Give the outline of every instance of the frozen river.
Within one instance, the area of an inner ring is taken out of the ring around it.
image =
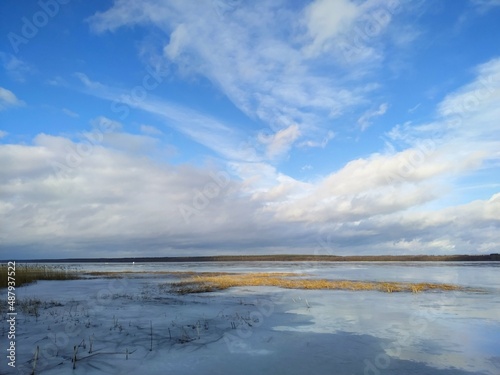
[[[18,317],[18,365],[25,372],[13,372],[3,360],[0,364],[0,373],[25,373],[31,367],[34,348],[39,344],[44,354],[37,364],[39,374],[166,374],[344,374],[348,375],[411,374],[434,375],[500,374],[500,263],[375,263],[239,262],[204,263],[84,264],[66,265],[80,270],[119,271],[141,271],[146,273],[141,279],[127,273],[121,280],[100,278],[68,281],[47,281],[18,288],[18,300],[34,298],[53,302],[40,309],[37,318],[29,315]],[[309,278],[450,283],[480,289],[476,291],[409,293],[387,293],[371,291],[299,290],[270,287],[239,287],[217,292],[180,296],[172,294],[168,288],[169,278],[147,273],[155,271],[234,272],[295,272]],[[72,370],[71,358],[75,345],[80,345],[76,369]],[[94,353],[89,353],[89,341],[93,341]]]

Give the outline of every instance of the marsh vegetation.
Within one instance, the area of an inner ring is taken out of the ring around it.
[[[216,291],[241,286],[272,286],[290,289],[335,290],[368,291],[397,292],[411,292],[416,293],[434,290],[435,291],[452,291],[464,289],[460,287],[452,284],[426,283],[412,283],[377,281],[330,280],[324,279],[313,279],[297,278],[299,275],[292,273],[248,273],[240,274],[218,273],[205,273],[187,277],[183,280],[172,284],[172,290],[178,294],[199,293]]]
[[[17,263],[15,269],[15,274],[12,276],[15,281],[15,286],[18,287],[35,282],[39,280],[70,280],[80,278],[77,272],[67,267],[61,266],[26,264]],[[13,279],[8,279],[9,273],[9,269],[7,264],[0,264],[0,288],[5,288],[9,285],[8,281]]]

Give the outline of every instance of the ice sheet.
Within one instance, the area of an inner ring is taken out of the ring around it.
[[[421,374],[452,375],[481,374],[496,375],[500,374],[500,354],[498,348],[500,341],[500,290],[497,279],[491,276],[499,270],[496,266],[484,268],[474,277],[480,267],[445,266],[345,265],[315,266],[305,264],[292,269],[324,277],[356,276],[363,275],[369,279],[387,279],[388,275],[409,275],[406,280],[419,280],[429,277],[452,283],[458,273],[463,284],[483,285],[488,288],[485,293],[462,292],[442,292],[415,294],[403,293],[291,290],[267,287],[241,287],[219,292],[180,296],[170,293],[167,282],[173,279],[160,277],[126,277],[119,279],[95,279],[64,281],[43,281],[17,289],[18,302],[38,299],[43,302],[36,313],[20,313],[17,317],[17,358],[15,370],[7,366],[6,357],[0,363],[0,374],[31,374],[35,348],[39,346],[40,352],[35,374],[249,374]],[[287,265],[234,265],[225,264],[223,271],[284,271]],[[222,270],[215,264],[169,266],[178,270]],[[7,344],[5,319],[2,328],[2,343]],[[159,265],[142,265],[144,271],[158,269]],[[73,371],[74,346],[77,346],[77,361]],[[371,270],[362,274],[363,267]]]

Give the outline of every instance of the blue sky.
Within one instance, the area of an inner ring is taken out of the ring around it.
[[[500,45],[500,2],[496,0],[425,1],[385,0],[244,1],[240,0],[173,1],[108,1],[48,0],[28,3],[9,0],[0,5],[0,117],[0,251],[26,258],[101,256],[142,256],[259,253],[349,254],[421,254],[486,253],[499,252],[500,200]]]

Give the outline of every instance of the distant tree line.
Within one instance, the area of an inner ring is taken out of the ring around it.
[[[408,262],[464,262],[487,261],[500,261],[500,253],[493,253],[482,255],[356,255],[348,256],[326,255],[300,255],[290,254],[268,255],[235,255],[174,257],[138,257],[116,258],[80,258],[20,260],[20,262],[31,263],[86,263],[93,262],[97,263],[106,262],[112,263],[153,262],[232,262],[236,261],[243,262],[247,261],[305,262]]]

